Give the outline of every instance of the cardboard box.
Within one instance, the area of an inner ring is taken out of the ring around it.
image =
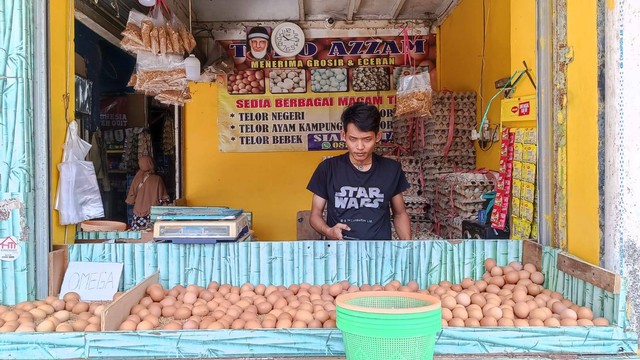
[[[148,286],[159,282],[159,271],[157,271],[135,286],[128,290],[116,300],[107,305],[103,311],[101,322],[101,331],[117,331],[120,325],[129,315],[132,307],[138,303],[146,294],[146,290]],[[55,245],[53,251],[49,253],[49,295],[59,297],[60,290],[68,264],[68,253],[67,246],[61,245]]]

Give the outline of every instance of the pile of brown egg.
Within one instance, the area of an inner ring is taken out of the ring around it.
[[[544,276],[533,264],[522,264],[518,262],[512,262],[505,266],[497,266],[495,259],[488,259],[484,262],[486,271],[482,280],[476,281],[466,277],[460,284],[452,284],[446,281],[431,285],[428,289],[429,293],[442,299],[442,327],[513,326],[609,326],[609,321],[605,318],[595,318],[591,309],[574,304],[560,293],[543,288]]]
[[[12,307],[0,305],[0,333],[11,332],[82,332],[92,332],[101,330],[101,315],[106,305],[99,302],[90,303],[81,301],[79,295],[74,292],[68,292],[62,299],[52,296],[33,302],[22,302]]]

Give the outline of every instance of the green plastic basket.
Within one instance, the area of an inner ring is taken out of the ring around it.
[[[389,291],[361,291],[338,296],[336,300],[336,325],[342,331],[347,360],[431,360],[433,356],[436,335],[442,325],[441,305],[439,299],[433,296],[416,293]]]

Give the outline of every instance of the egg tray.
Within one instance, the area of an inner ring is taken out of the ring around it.
[[[462,239],[462,223],[464,219],[459,216],[440,214],[436,214],[434,223],[435,227],[435,232],[440,236],[446,239]]]
[[[415,240],[438,240],[443,239],[433,232],[433,222],[411,222],[411,238]],[[392,226],[392,240],[399,240],[399,238]]]
[[[421,196],[403,196],[404,200],[406,209],[409,215],[422,215],[426,213],[427,209],[427,201],[425,197]]]

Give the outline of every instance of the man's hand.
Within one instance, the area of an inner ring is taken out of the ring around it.
[[[328,239],[335,240],[343,240],[342,230],[350,231],[351,230],[349,226],[343,223],[339,223],[325,231],[325,235]]]

